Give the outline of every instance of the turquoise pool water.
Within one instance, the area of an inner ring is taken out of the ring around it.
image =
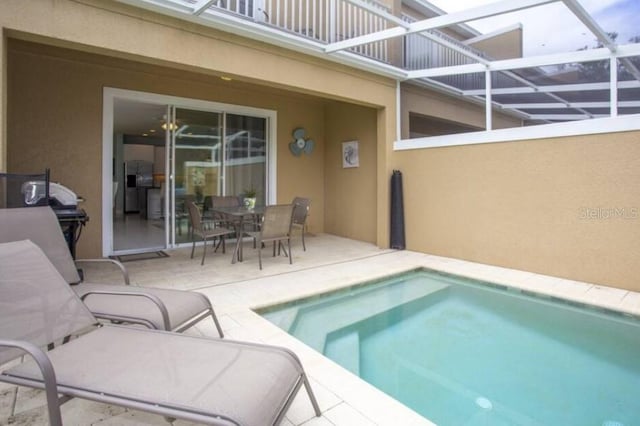
[[[633,318],[501,287],[428,271],[416,271],[382,281],[261,311],[261,315],[380,389],[439,425],[640,425],[640,323]]]

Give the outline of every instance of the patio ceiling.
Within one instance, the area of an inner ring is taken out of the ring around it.
[[[302,6],[296,11],[283,0],[116,0],[129,4],[240,35],[384,75],[400,81],[409,81],[478,103],[486,105],[486,129],[492,129],[492,110],[499,110],[521,118],[530,123],[569,121],[640,113],[640,43],[618,44],[577,0],[506,0],[412,22],[409,18],[394,16],[387,7],[373,0],[306,0],[306,14],[313,8],[315,21],[315,3],[326,5],[325,19],[340,6],[343,11],[353,7],[383,21],[381,25],[366,25],[368,31],[350,37],[343,34],[355,31],[341,31],[330,26],[346,26],[347,18],[327,26],[326,35],[301,31],[303,18]],[[497,60],[447,35],[443,30],[455,28],[468,35],[473,22],[504,15],[518,19],[518,12],[559,4],[576,19],[575,24],[599,42],[597,47]],[[406,46],[409,35],[435,43],[445,52],[458,55],[460,64],[420,67],[392,64],[385,60],[387,39],[402,38]],[[412,0],[412,4],[422,4],[439,13],[439,9],[423,0]],[[296,21],[296,14],[300,14],[298,27],[287,27],[287,21]],[[323,16],[319,6],[319,17]]]

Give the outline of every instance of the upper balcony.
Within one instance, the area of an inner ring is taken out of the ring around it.
[[[640,113],[640,34],[627,45],[620,44],[593,19],[577,0],[504,0],[449,15],[425,0],[403,0],[399,2],[372,0],[119,0],[247,36],[392,77],[399,81],[410,80],[487,107],[487,129],[491,128],[489,109],[497,109],[533,124]],[[595,37],[599,44],[591,48],[573,49],[530,57],[523,55],[523,26],[507,26],[516,36],[505,43],[504,33],[484,35],[465,24],[526,9],[543,9],[552,5],[575,21],[569,27]],[[491,48],[491,37],[502,38]]]
[[[328,44],[386,30],[393,27],[394,23],[388,18],[394,16],[392,9],[385,4],[374,0],[363,2],[355,2],[351,0],[221,0],[209,1],[187,0],[193,7],[193,13],[198,14],[206,9],[231,14],[256,23],[271,27],[324,44]],[[398,66],[407,70],[415,70],[463,65],[474,63],[469,56],[447,47],[453,45],[460,49],[482,58],[490,59],[486,53],[467,45],[442,31],[434,29],[427,32],[407,35],[398,43],[391,40],[384,40],[351,47],[348,51],[382,63]],[[484,76],[475,74],[443,77],[439,82],[464,90],[480,89],[484,87]],[[406,13],[400,13],[400,20],[408,24],[419,20]],[[184,3],[177,0],[174,3]]]
[[[173,3],[181,6],[188,2],[192,7],[192,13],[197,15],[207,10],[227,13],[250,21],[268,26],[325,44],[346,40],[389,29],[396,25],[388,18],[394,16],[393,10],[384,3],[374,0],[363,2],[356,2],[350,0],[191,0],[166,0],[165,3]],[[467,64],[471,62],[467,56],[451,50],[422,34],[415,34],[403,37],[402,43],[395,43],[389,40],[384,40],[352,47],[349,51],[377,61],[402,67],[409,70],[450,66]],[[428,32],[461,48],[482,56],[486,55],[439,30],[431,30]],[[408,14],[400,13],[397,20],[410,23],[418,20]]]
[[[194,14],[199,14],[206,10],[226,13],[325,44],[361,36],[389,28],[388,21],[374,11],[390,14],[391,10],[384,4],[374,1],[361,6],[345,0],[219,0],[209,1],[185,0],[192,5]],[[356,53],[385,63],[389,63],[389,44],[386,40],[349,49]],[[182,6],[185,1],[168,1]]]

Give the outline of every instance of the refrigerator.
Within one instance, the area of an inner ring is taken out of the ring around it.
[[[140,160],[130,160],[125,163],[125,213],[140,213],[146,217],[147,195],[147,188],[153,187],[153,163],[148,161]]]

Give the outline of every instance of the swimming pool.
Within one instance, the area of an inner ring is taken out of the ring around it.
[[[261,315],[362,378],[439,425],[623,425],[637,424],[640,414],[637,396],[640,392],[640,323],[636,318],[508,288],[425,270],[420,270],[336,292],[262,310]]]

